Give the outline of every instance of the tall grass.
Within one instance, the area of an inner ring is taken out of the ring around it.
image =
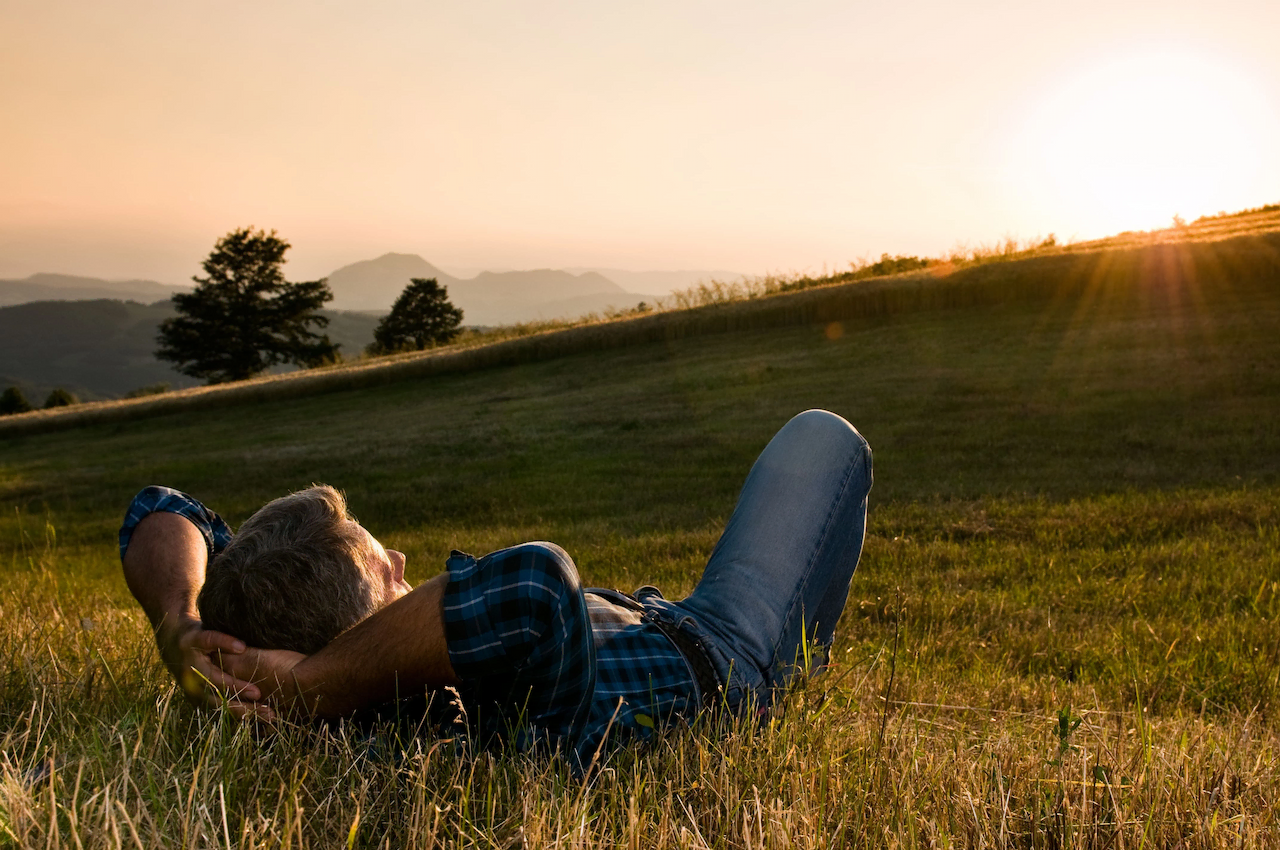
[[[142,615],[75,577],[76,563],[54,545],[52,535],[28,549],[29,568],[9,577],[0,590],[0,847],[1272,847],[1280,835],[1280,730],[1276,729],[1274,680],[1276,637],[1268,631],[1280,609],[1275,580],[1254,591],[1252,565],[1280,559],[1275,532],[1275,503],[1269,494],[1148,501],[1142,497],[1082,501],[1047,511],[990,502],[976,523],[972,515],[909,509],[878,518],[831,670],[801,684],[763,721],[701,721],[692,728],[673,728],[648,745],[608,753],[579,781],[556,759],[474,751],[414,723],[326,730],[287,724],[269,732],[180,702],[149,646]],[[1186,661],[1216,647],[1243,665],[1243,675],[1270,678],[1265,696],[1250,695],[1237,709],[1187,690]],[[1082,668],[1075,677],[1029,671],[1016,659],[1020,647],[1087,644],[1114,639],[1113,677]],[[1037,586],[1003,593],[1024,558],[1052,560],[1052,545],[1025,551],[1028,539],[1093,541],[1069,554],[1068,563],[1037,572]],[[1183,585],[1176,601],[1150,580],[1119,594],[1109,584],[1116,568],[1133,576],[1132,557],[1163,565],[1165,580]],[[1216,564],[1216,570],[1178,568],[1158,541],[1164,533],[1116,550],[1113,539],[1134,541],[1133,532],[1156,518],[1182,540],[1168,543],[1186,557]],[[1179,510],[1203,516],[1262,512],[1260,530],[1243,550],[1231,546],[1238,529],[1177,518]],[[1187,581],[1230,600],[1238,586],[1253,601],[1251,634],[1240,633],[1239,615],[1186,588]],[[1135,629],[1083,600],[1100,594],[1119,609],[1132,605],[1147,615]],[[1103,568],[1084,573],[1075,599],[1059,597],[1085,563],[1103,561]],[[1250,643],[1272,654],[1249,673]],[[1003,579],[990,585],[977,574],[991,569]],[[914,539],[889,535],[890,527],[910,528]]]
[[[883,698],[888,680],[880,666],[835,696],[813,685],[791,696],[784,721],[708,734],[700,729],[670,733],[644,753],[624,752],[577,784],[558,763],[491,755],[461,755],[447,742],[338,730],[329,734],[290,726],[267,739],[215,715],[192,716],[165,694],[142,716],[71,723],[68,713],[38,700],[9,731],[0,769],[0,842],[17,847],[645,847],[1268,847],[1280,829],[1270,808],[1278,793],[1273,736],[1259,735],[1256,717],[1208,723],[1196,716],[1148,719],[1139,711],[1065,705],[1060,713],[913,704]]]

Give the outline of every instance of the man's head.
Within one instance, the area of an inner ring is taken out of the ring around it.
[[[343,495],[327,485],[318,485],[268,503],[245,522],[226,549],[211,561],[197,601],[204,627],[230,633],[255,646],[313,653],[338,635],[410,589],[403,579],[404,555],[386,549],[349,515]]]

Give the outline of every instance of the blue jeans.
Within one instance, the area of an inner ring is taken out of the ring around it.
[[[794,417],[775,435],[751,468],[732,515],[693,593],[681,602],[658,602],[679,626],[703,642],[724,688],[729,708],[740,711],[749,700],[766,707],[777,689],[785,687],[801,668],[806,642],[821,645],[819,663],[825,663],[864,541],[868,493],[872,483],[872,454],[864,438],[845,419],[824,410],[809,410]]]

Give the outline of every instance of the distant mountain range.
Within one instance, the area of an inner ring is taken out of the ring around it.
[[[177,388],[197,384],[153,357],[158,324],[175,312],[169,299],[174,293],[191,289],[145,280],[117,281],[57,274],[35,274],[21,280],[0,280],[0,390],[12,384],[21,387],[33,403],[41,403],[50,390],[60,385],[87,399],[119,396],[136,388],[166,382]],[[613,307],[630,307],[676,288],[711,278],[737,278],[731,273],[685,271],[667,272],[632,272],[588,269],[482,272],[468,279],[452,276],[417,255],[392,253],[342,267],[327,277],[334,297],[325,313],[331,321],[326,331],[348,357],[359,354],[371,340],[376,323],[413,278],[434,278],[448,289],[450,300],[464,311],[464,325],[489,326],[543,319],[571,318]]]
[[[414,254],[389,253],[377,258],[344,266],[327,276],[334,297],[329,309],[386,313],[412,278],[434,278],[448,289],[451,300],[464,311],[465,325],[488,326],[542,319],[571,318],[611,307],[626,308],[707,279],[733,280],[741,276],[732,272],[687,270],[638,272],[615,269],[574,269],[483,272],[469,278],[456,277]],[[109,298],[151,303],[169,298],[173,293],[191,289],[147,280],[110,281],[96,278],[44,273],[17,280],[0,280],[0,307],[47,300],[65,301]]]
[[[417,255],[389,253],[376,259],[359,262],[339,269],[329,275],[328,283],[335,296],[331,306],[335,309],[385,312],[413,278],[433,278],[447,288],[450,300],[464,311],[464,324],[488,326],[541,319],[570,318],[611,307],[628,307],[645,300],[653,301],[654,295],[630,292],[601,274],[591,271],[576,274],[566,271],[545,269],[525,271],[483,272],[468,280],[452,276]]]
[[[67,275],[39,273],[20,280],[0,280],[0,307],[45,300],[69,301],[110,298],[150,303],[167,299],[182,288],[145,280],[106,281],[102,279]]]

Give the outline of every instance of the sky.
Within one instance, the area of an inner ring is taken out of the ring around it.
[[[2,0],[0,15],[0,278],[50,272],[180,283],[191,277],[220,234],[248,225],[276,230],[293,244],[287,275],[300,281],[391,251],[415,253],[446,269],[600,267],[632,269],[726,269],[752,274],[839,268],[882,252],[933,255],[1012,238],[1084,239],[1280,201],[1280,4],[1272,0],[1079,0],[1070,3],[976,2],[560,2],[288,1]]]

